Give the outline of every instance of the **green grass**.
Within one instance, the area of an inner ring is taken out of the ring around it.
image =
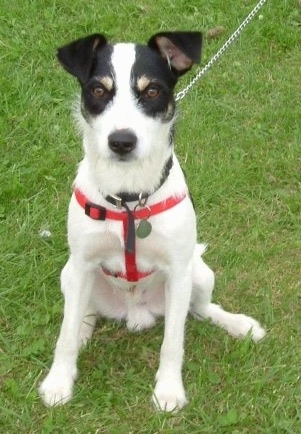
[[[59,273],[67,257],[65,222],[66,212],[76,165],[82,155],[80,141],[73,128],[69,110],[77,90],[76,83],[58,66],[54,55],[56,47],[79,36],[96,31],[105,32],[112,40],[143,41],[160,29],[210,29],[220,24],[226,29],[217,39],[207,40],[203,52],[203,65],[213,55],[257,2],[249,0],[225,2],[198,0],[118,1],[2,0],[0,15],[0,78],[1,100],[0,132],[1,148],[0,203],[1,256],[0,267],[0,433],[187,433],[192,434],[299,433],[301,424],[300,278],[301,244],[301,110],[300,106],[301,84],[301,3],[296,0],[270,0],[239,39],[181,103],[177,137],[177,151],[187,174],[198,217],[199,238],[210,243],[206,259],[217,274],[215,298],[227,308],[245,312],[259,319],[269,330],[267,340],[255,346],[248,341],[235,341],[218,329],[189,319],[187,323],[184,379],[191,404],[176,415],[157,414],[149,403],[163,330],[162,321],[153,329],[142,334],[129,334],[122,325],[106,322],[100,324],[92,341],[79,357],[80,374],[73,400],[63,408],[48,409],[43,406],[36,392],[37,386],[49,367],[61,320],[63,302],[59,289]],[[40,238],[39,233],[43,228],[52,231],[51,239]],[[189,80],[193,73],[179,83],[179,91]]]

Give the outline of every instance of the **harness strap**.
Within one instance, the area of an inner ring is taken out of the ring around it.
[[[127,280],[127,274],[125,273],[120,272],[114,273],[107,269],[103,267],[102,270],[107,276],[112,276],[116,278],[121,278]],[[144,272],[140,271],[137,271],[137,273],[138,281],[146,277],[150,276],[153,272],[153,271]]]
[[[125,257],[126,275],[129,282],[138,282],[138,272],[136,264],[136,248],[135,225],[134,218],[131,211],[126,203],[121,204],[125,207],[126,211],[126,218],[123,219],[124,238],[125,244]]]
[[[88,199],[79,189],[75,189],[74,193],[78,203],[85,210],[85,214],[91,218],[95,220],[104,220],[108,219],[112,220],[123,221],[127,214],[126,211],[117,211],[111,210],[99,205],[92,203]],[[178,196],[172,196],[162,201],[152,205],[147,206],[131,212],[135,220],[142,220],[155,215],[159,214],[172,208],[186,198],[187,194],[186,192]]]
[[[127,281],[132,282],[136,282],[150,273],[142,273],[137,270],[136,259],[136,241],[134,220],[143,220],[172,208],[181,202],[187,196],[186,192],[179,196],[172,196],[163,201],[157,203],[137,210],[131,211],[126,203],[122,201],[122,206],[126,211],[114,211],[102,206],[90,202],[87,198],[79,189],[75,189],[74,194],[77,201],[84,210],[86,215],[95,220],[105,221],[106,219],[122,221],[123,225],[123,233],[125,245],[125,259],[126,277],[121,273],[117,273],[117,277],[126,278]],[[109,270],[105,270],[105,274],[110,274]]]

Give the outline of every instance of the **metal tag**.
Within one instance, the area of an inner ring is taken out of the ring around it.
[[[152,230],[152,226],[150,222],[146,220],[141,220],[138,225],[136,231],[137,238],[138,237],[142,239],[145,238],[149,236]]]

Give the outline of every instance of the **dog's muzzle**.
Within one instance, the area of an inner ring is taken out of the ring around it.
[[[108,136],[108,144],[110,149],[115,153],[121,156],[125,156],[134,150],[136,146],[137,140],[137,136],[131,130],[127,129],[121,129],[115,131]]]

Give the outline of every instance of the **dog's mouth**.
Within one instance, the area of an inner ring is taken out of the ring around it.
[[[134,153],[122,155],[118,155],[114,153],[111,153],[110,160],[111,158],[111,161],[123,163],[130,163],[137,160],[137,157]]]

